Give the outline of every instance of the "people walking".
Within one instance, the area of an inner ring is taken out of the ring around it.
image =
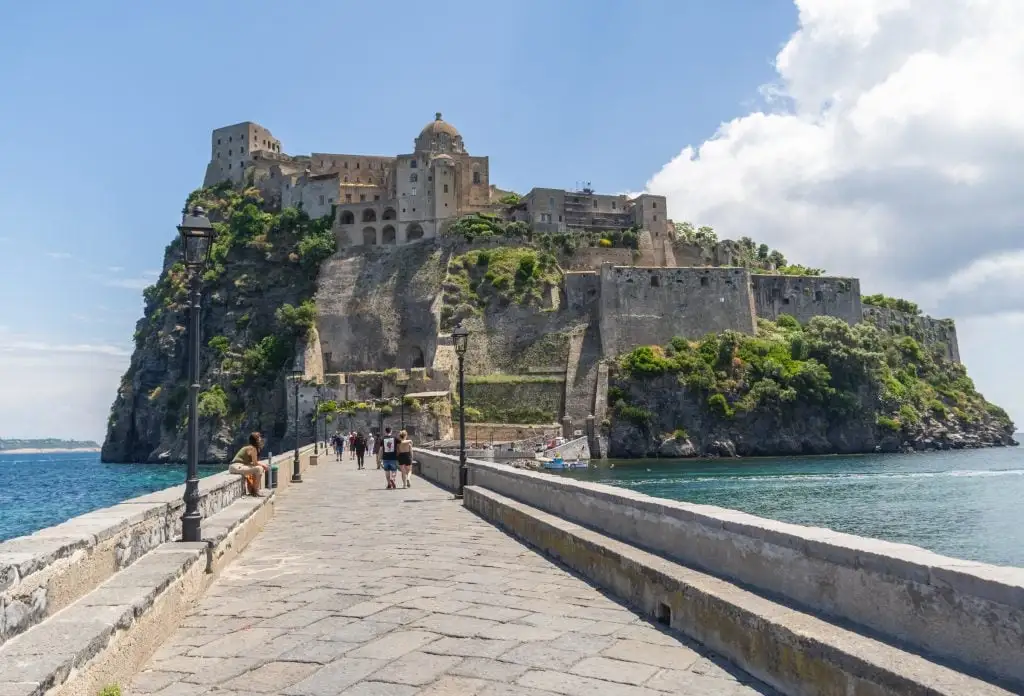
[[[411,487],[411,476],[413,456],[413,444],[406,430],[402,430],[399,434],[397,446],[397,460],[401,475],[404,489]]]
[[[354,449],[357,461],[357,469],[364,469],[364,457],[367,446],[366,438],[363,436],[362,432],[358,432],[356,438]]]
[[[386,488],[391,489],[396,488],[395,481],[395,475],[398,469],[397,438],[393,435],[390,427],[387,427],[380,441],[379,449],[381,462],[385,473],[386,481]]]
[[[350,431],[348,438],[348,447],[350,454],[350,458],[355,458],[354,447],[357,433],[354,431]]]

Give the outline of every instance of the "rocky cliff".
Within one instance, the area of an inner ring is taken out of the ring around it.
[[[311,300],[321,263],[336,250],[330,219],[313,220],[295,208],[278,213],[266,212],[257,189],[239,191],[223,186],[193,192],[186,205],[203,204],[218,232],[211,254],[211,264],[203,277],[200,415],[201,460],[223,462],[253,429],[265,433],[272,449],[280,449],[285,431],[285,373],[294,362],[296,348],[313,328],[316,312]],[[188,275],[182,263],[180,242],[176,239],[166,248],[160,280],[144,292],[145,310],[135,329],[135,349],[111,410],[102,455],[103,461],[124,462],[182,461],[185,457],[187,398]]]
[[[726,333],[694,342],[677,339],[667,347],[643,347],[619,357],[609,391],[610,417],[603,425],[609,436],[611,457],[752,456],[881,452],[1014,445],[1014,427],[1004,410],[986,401],[975,389],[962,364],[948,360],[942,351],[927,352],[912,337],[889,335],[868,324],[849,325],[835,318],[817,317],[803,327],[790,317],[780,317],[778,324],[761,320],[757,337]]]

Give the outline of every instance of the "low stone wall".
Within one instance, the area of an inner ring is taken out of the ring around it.
[[[0,644],[66,607],[118,572],[128,567],[146,553],[166,542],[180,538],[185,485],[180,485],[127,500],[117,505],[81,515],[58,525],[0,543]],[[224,472],[201,479],[199,509],[204,519],[209,518],[242,496],[244,492],[241,477]],[[292,453],[273,457],[279,468],[279,490],[290,484]],[[300,451],[302,468],[309,465],[310,446]]]
[[[825,529],[786,524],[727,509],[655,498],[628,490],[577,481],[471,459],[469,463],[468,482],[694,567],[785,599],[813,611],[855,623],[896,640],[995,677],[1024,682],[1024,569],[1002,567],[945,557],[914,546],[854,536]],[[457,473],[457,458],[421,450],[416,457],[424,464],[424,477],[450,478]]]

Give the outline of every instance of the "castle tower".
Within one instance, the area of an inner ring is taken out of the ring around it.
[[[428,160],[430,156],[443,154],[452,155],[467,155],[462,137],[456,128],[442,119],[442,112],[436,112],[435,119],[424,127],[414,142],[414,149],[417,154],[423,156]]]
[[[211,134],[211,159],[204,178],[204,186],[210,186],[228,179],[237,185],[243,183],[246,168],[252,161],[254,153],[260,151],[281,153],[281,142],[273,137],[269,130],[253,122],[244,122],[216,129]]]

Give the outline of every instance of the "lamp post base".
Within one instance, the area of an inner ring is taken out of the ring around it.
[[[197,512],[194,514],[186,514],[182,516],[182,541],[187,542],[198,542],[202,541],[201,526],[201,515]]]

